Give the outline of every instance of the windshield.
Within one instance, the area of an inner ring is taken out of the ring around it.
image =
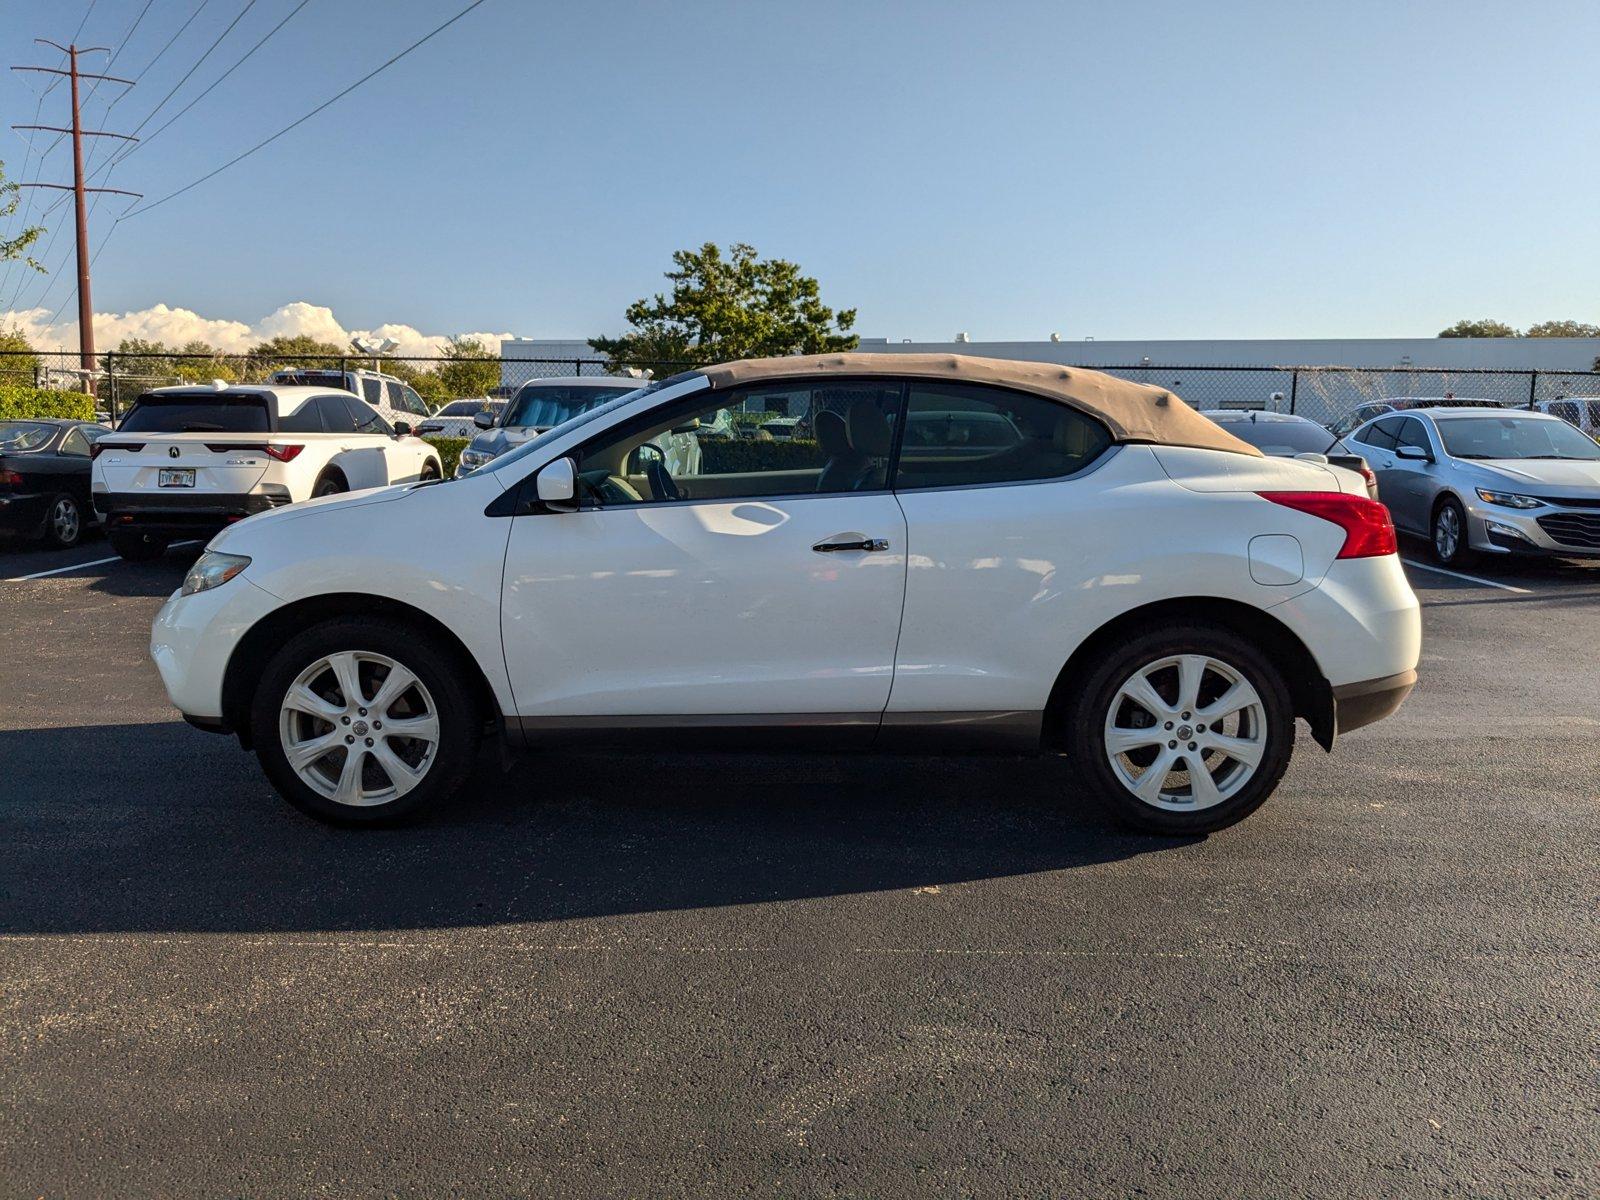
[[[1441,419],[1436,425],[1446,450],[1452,456],[1469,459],[1567,459],[1600,460],[1600,445],[1574,427],[1561,420],[1506,416]]]
[[[1326,453],[1334,439],[1328,431],[1309,421],[1225,421],[1219,422],[1223,429],[1271,456],[1291,456],[1301,453]]]
[[[509,405],[500,424],[509,427],[554,427],[613,399],[639,389],[626,386],[605,387],[529,384],[521,388]]]
[[[0,453],[24,453],[38,450],[49,442],[54,432],[55,427],[38,423],[18,421],[0,422]]]
[[[141,396],[118,428],[118,432],[176,433],[185,432],[271,432],[267,406],[260,395],[236,395],[203,395]]]

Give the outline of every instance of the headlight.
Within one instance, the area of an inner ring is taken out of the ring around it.
[[[251,561],[250,557],[207,550],[191,567],[182,582],[181,594],[190,595],[212,589],[225,583],[244,570]]]
[[[459,460],[459,467],[464,471],[474,470],[493,459],[495,455],[489,451],[477,450],[467,448],[462,451]]]
[[[1477,488],[1477,495],[1486,502],[1497,505],[1517,509],[1529,509],[1542,506],[1545,502],[1537,498],[1525,495]]]

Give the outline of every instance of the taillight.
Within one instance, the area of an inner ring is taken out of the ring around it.
[[[1397,538],[1389,510],[1380,502],[1364,497],[1335,492],[1257,492],[1262,498],[1338,525],[1345,531],[1345,542],[1336,557],[1341,559],[1380,556],[1398,553]]]
[[[90,444],[90,454],[91,460],[98,457],[105,448],[101,442],[97,441]]]
[[[142,451],[145,443],[107,443],[103,441],[97,441],[91,444],[91,459],[96,458],[104,451],[122,451],[130,453],[136,453]]]
[[[304,446],[297,444],[289,445],[268,445],[264,447],[266,453],[275,460],[286,463],[291,461],[301,452]]]
[[[0,470],[0,487],[5,487],[10,488],[21,487],[23,482],[22,476],[18,472],[11,470]]]

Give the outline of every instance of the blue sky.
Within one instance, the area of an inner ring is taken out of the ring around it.
[[[94,272],[97,313],[170,305],[247,323],[293,300],[330,307],[350,329],[397,321],[435,333],[492,329],[549,337],[617,331],[626,302],[655,289],[675,247],[741,239],[817,274],[830,304],[859,307],[859,332],[894,338],[1166,337],[1427,336],[1459,316],[1495,315],[1515,323],[1567,316],[1600,322],[1599,93],[1584,56],[1600,41],[1600,4],[1582,2],[1252,3],[567,3],[491,0],[401,63],[252,159],[116,230]],[[312,0],[264,49],[114,175],[112,183],[159,198],[296,118],[462,6],[467,0]],[[105,88],[90,106],[90,122],[135,126],[245,3],[209,0],[184,36],[109,115]],[[88,0],[6,0],[2,44],[10,62],[51,62],[30,37],[71,38]],[[297,0],[260,0],[145,132],[151,132],[289,11]],[[114,68],[136,75],[200,0],[154,0]],[[96,0],[81,41],[117,45],[145,0]],[[33,120],[37,80],[5,71],[0,101],[7,123]],[[5,131],[8,174],[22,170],[25,145]],[[48,264],[71,274],[69,223]],[[108,198],[94,218],[96,243],[123,201]],[[47,161],[45,179],[69,178],[64,146]],[[45,123],[63,118],[63,88],[45,100]]]

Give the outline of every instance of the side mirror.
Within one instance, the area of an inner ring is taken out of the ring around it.
[[[413,428],[410,423],[403,421],[395,421],[392,426],[395,434],[402,437],[412,434]]]
[[[493,428],[495,424],[495,416],[491,410],[480,410],[473,415],[473,425],[480,429],[487,430]]]
[[[1416,461],[1433,461],[1433,454],[1424,448],[1412,445],[1397,446],[1396,452],[1397,458]]]
[[[547,464],[538,474],[535,481],[537,498],[545,504],[558,505],[569,505],[575,500],[577,483],[575,464],[571,458],[564,457]]]

